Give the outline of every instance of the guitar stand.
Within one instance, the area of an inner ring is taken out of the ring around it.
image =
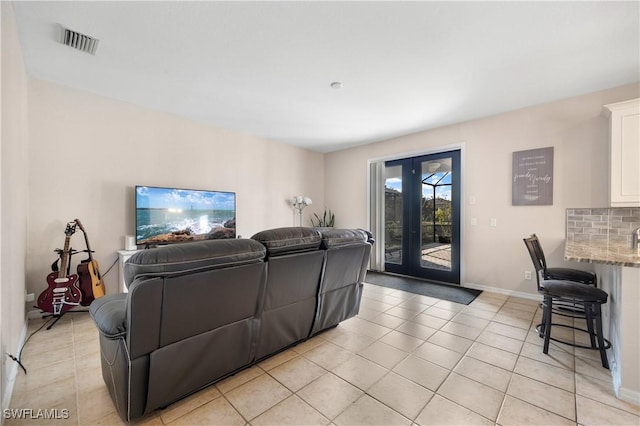
[[[44,314],[40,317],[43,319],[48,318],[55,318],[55,319],[47,328],[46,326],[46,330],[50,330],[65,314],[70,313],[86,313],[90,311],[86,310],[79,310],[77,311],[66,311],[59,315],[51,314]],[[37,306],[33,306],[36,307],[37,309]]]
[[[59,255],[59,258],[54,261],[51,266],[52,272],[58,272],[59,268],[58,267],[58,262],[60,258],[64,252],[64,250],[59,248],[57,248],[53,251]],[[88,250],[75,250],[71,247],[69,250],[69,260],[74,255],[78,253],[88,252]],[[71,271],[71,262],[69,262],[65,271],[67,275],[69,275]]]

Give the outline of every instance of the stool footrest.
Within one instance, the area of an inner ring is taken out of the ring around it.
[[[579,343],[572,343],[556,338],[550,336],[549,339],[558,343],[564,344],[575,347],[593,350],[600,350],[600,347],[596,346],[577,344]],[[569,328],[589,334],[589,330],[587,330],[573,326],[557,323],[553,323],[550,325],[555,326]],[[544,337],[544,331],[542,327],[544,325],[540,323],[536,326],[536,330],[540,337]],[[602,338],[605,343],[603,349],[607,349],[611,348],[611,343],[606,338]],[[597,337],[596,333],[593,337]]]

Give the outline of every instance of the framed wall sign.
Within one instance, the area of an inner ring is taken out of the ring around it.
[[[512,205],[553,205],[553,147],[543,148],[513,152],[512,193]]]

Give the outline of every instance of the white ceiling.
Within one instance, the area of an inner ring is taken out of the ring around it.
[[[640,80],[640,2],[329,2],[212,2],[48,2],[17,2],[13,3],[28,75],[220,126],[323,152],[331,151],[617,86]],[[59,24],[100,39],[95,57],[59,43]],[[334,80],[345,84],[339,91],[329,87]]]

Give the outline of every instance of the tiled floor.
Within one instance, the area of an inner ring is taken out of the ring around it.
[[[194,395],[140,420],[137,424],[321,425],[426,425],[441,424],[524,425],[529,424],[640,425],[640,408],[616,399],[612,393],[610,372],[601,367],[597,352],[553,344],[549,356],[542,354],[541,341],[532,328],[541,315],[535,302],[485,292],[468,306],[366,284],[360,315],[326,332]],[[56,424],[121,424],[101,377],[97,332],[87,314],[66,315],[52,330],[39,332],[30,339],[22,355],[28,374],[19,372],[10,408],[69,410],[69,418],[49,422]],[[7,424],[47,424],[41,420],[20,421],[8,419]],[[573,338],[573,332],[557,327],[565,337]],[[36,330],[42,321],[30,323],[29,332]]]

